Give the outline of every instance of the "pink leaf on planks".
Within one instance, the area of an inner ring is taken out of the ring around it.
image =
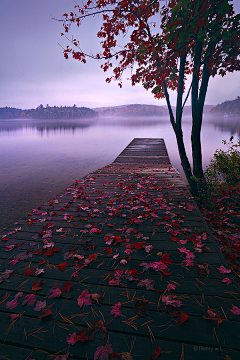
[[[142,286],[140,287],[145,286],[146,286],[147,291],[148,290],[152,290],[154,289],[152,284],[150,284],[154,281],[149,279],[143,279],[145,280],[141,280],[137,285],[138,286]]]
[[[26,295],[22,303],[22,305],[28,304],[26,305],[30,306],[33,306],[34,302],[35,304],[36,299],[36,295],[34,294],[28,294],[30,295]]]
[[[21,314],[10,314],[9,317],[11,321],[11,322],[17,319],[20,315]]]
[[[71,345],[74,345],[76,342],[75,338],[76,334],[76,332],[75,332],[69,337],[67,337],[67,343]]]
[[[110,344],[106,344],[105,346],[101,346],[97,348],[96,352],[94,354],[94,360],[104,360],[109,358],[109,353],[110,355],[113,351],[111,346],[113,346]]]
[[[216,268],[223,274],[232,272],[231,271],[231,269],[227,269],[222,265],[221,264],[220,268]]]
[[[225,283],[228,285],[232,283],[231,279],[228,277],[225,278],[221,281]]]
[[[175,290],[176,288],[176,286],[172,284],[168,284],[167,287],[167,291],[170,292],[171,290]]]
[[[58,288],[54,289],[53,289],[49,291],[51,294],[48,298],[50,299],[58,297],[62,294],[62,291]]]
[[[240,309],[236,306],[232,304],[232,309],[229,310],[235,315],[240,315]]]
[[[92,302],[90,298],[91,294],[89,293],[87,289],[85,289],[80,295],[77,300],[78,302],[78,304],[81,308],[84,305],[92,305]]]
[[[112,309],[110,314],[115,316],[115,318],[116,318],[121,315],[120,306],[121,308],[121,303],[119,302],[117,303],[113,306],[111,307]]]
[[[46,308],[46,300],[42,301],[38,301],[37,300],[36,305],[34,309],[36,311],[41,311],[45,306]]]

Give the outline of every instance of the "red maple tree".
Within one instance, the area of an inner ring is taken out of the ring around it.
[[[198,194],[198,184],[204,183],[204,177],[202,165],[202,154],[200,138],[204,105],[210,77],[218,74],[223,76],[228,72],[240,70],[240,14],[235,15],[233,8],[229,0],[173,0],[167,1],[145,0],[88,0],[84,6],[75,5],[73,12],[63,14],[62,20],[65,34],[69,32],[71,25],[75,23],[79,27],[83,20],[95,15],[102,15],[103,20],[102,25],[97,35],[101,40],[102,52],[95,55],[86,54],[81,48],[79,41],[73,37],[70,41],[72,45],[66,47],[63,52],[66,59],[71,55],[75,59],[85,63],[87,57],[104,60],[101,66],[104,72],[112,68],[112,76],[107,78],[106,83],[116,79],[119,86],[122,87],[122,73],[128,68],[132,70],[131,80],[133,85],[140,82],[146,90],[150,89],[156,98],[166,98],[171,124],[176,136],[182,166],[194,196]],[[192,130],[191,137],[193,164],[192,169],[186,153],[182,128],[182,112],[187,99],[191,92],[192,120]],[[177,99],[176,114],[173,113],[169,97],[169,90],[177,90]],[[185,84],[188,74],[192,77],[191,84],[184,100]],[[119,39],[123,40],[123,35],[126,40],[125,46],[119,45]],[[196,183],[196,179],[203,180]]]

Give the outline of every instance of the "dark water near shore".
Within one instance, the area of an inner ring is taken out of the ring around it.
[[[58,120],[35,120],[28,119],[0,120],[0,231],[25,216],[31,209],[39,206],[56,195],[75,181],[88,173],[111,163],[133,138],[139,137],[164,138],[172,165],[183,175],[174,134],[167,117],[155,118],[121,118]],[[217,148],[226,149],[222,144],[223,139],[228,140],[232,134],[236,139],[240,137],[240,118],[226,119],[220,118],[216,119],[204,117],[202,133],[203,163],[205,168],[208,164],[210,159]],[[191,157],[190,144],[191,123],[189,118],[184,118],[183,126],[187,152]]]

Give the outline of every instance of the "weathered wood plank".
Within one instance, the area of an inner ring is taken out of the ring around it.
[[[228,267],[192,197],[178,173],[172,168],[163,139],[134,139],[122,152],[113,163],[86,176],[31,213],[24,219],[9,228],[0,242],[0,277],[6,269],[14,271],[0,283],[0,323],[1,327],[0,342],[1,355],[12,360],[16,360],[14,353],[18,350],[18,360],[30,358],[37,360],[50,360],[68,352],[72,354],[71,359],[93,359],[97,347],[106,344],[107,338],[114,351],[121,353],[131,348],[131,342],[135,339],[132,354],[133,358],[149,359],[157,342],[163,351],[161,359],[214,359],[230,357],[234,360],[238,358],[240,353],[239,333],[240,327],[239,317],[231,312],[232,306],[238,306],[240,298],[239,287],[231,274],[221,274],[217,268],[221,266]],[[78,342],[74,345],[69,345],[66,338],[74,332],[87,329],[89,323],[97,319],[107,324],[107,336],[102,343],[99,335],[92,341]],[[21,305],[27,295],[36,295],[35,301],[44,301],[52,311],[52,315],[41,320],[35,306]],[[104,296],[101,306],[92,299],[92,305],[80,307],[77,300],[85,288],[92,294]],[[211,321],[203,317],[209,309],[219,312],[221,323],[214,327]],[[136,316],[136,301],[149,300],[146,316]],[[142,262],[149,264],[161,263],[167,265],[167,274],[150,268],[143,270]],[[70,292],[62,292],[58,298],[48,298],[56,286],[61,290],[70,280],[72,285]],[[180,307],[165,304],[164,296],[175,296],[182,303]],[[115,319],[111,312],[111,307],[120,302],[122,315]],[[116,274],[120,274],[119,286],[109,286],[109,281],[115,278]],[[190,317],[180,325],[177,319],[181,312]],[[9,314],[21,314],[11,327]],[[37,280],[42,280],[41,289],[34,291],[32,287]],[[81,264],[95,255],[98,257],[81,269]],[[151,285],[149,290],[139,282],[151,280]],[[33,275],[37,268],[45,270],[40,276]],[[68,264],[64,271],[58,265],[64,262]],[[232,281],[229,285],[223,282],[224,277]],[[167,289],[169,284],[177,286],[174,290]],[[9,262],[15,259],[21,260],[14,265]],[[74,255],[83,257],[81,261],[71,256]],[[189,253],[190,264],[185,263]],[[25,276],[28,269],[34,272]],[[106,243],[113,236],[114,242]],[[199,265],[206,267],[201,272]],[[120,260],[128,261],[124,266]],[[131,270],[135,276],[129,278]],[[47,255],[49,248],[53,253]],[[12,301],[13,307],[8,305]],[[16,295],[18,300],[14,303]]]

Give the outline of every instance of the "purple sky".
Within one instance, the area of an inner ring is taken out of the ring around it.
[[[62,14],[73,10],[75,4],[74,0],[0,0],[0,17],[1,45],[2,53],[0,65],[0,107],[6,106],[24,108],[35,108],[40,104],[59,105],[72,105],[94,107],[139,103],[146,104],[165,105],[165,99],[158,100],[154,99],[150,91],[144,90],[141,85],[133,87],[127,79],[129,74],[124,74],[123,89],[119,88],[116,83],[106,84],[105,80],[106,74],[100,68],[100,63],[93,60],[84,65],[73,59],[65,60],[58,42],[64,45],[66,44],[64,38],[60,36],[62,29],[62,24],[51,19],[51,14],[57,18],[61,18]],[[240,95],[240,72],[235,72],[227,75],[223,78],[218,76],[211,78],[205,104],[213,105],[227,100],[232,100]],[[96,36],[97,31],[100,27],[101,20],[96,17],[86,22],[80,36],[80,30],[74,26],[69,36],[74,35],[81,41],[82,49],[86,52],[91,50],[96,51],[100,49],[99,40]],[[234,0],[236,13],[240,13],[240,0]],[[171,93],[171,103],[175,105],[176,93]]]

